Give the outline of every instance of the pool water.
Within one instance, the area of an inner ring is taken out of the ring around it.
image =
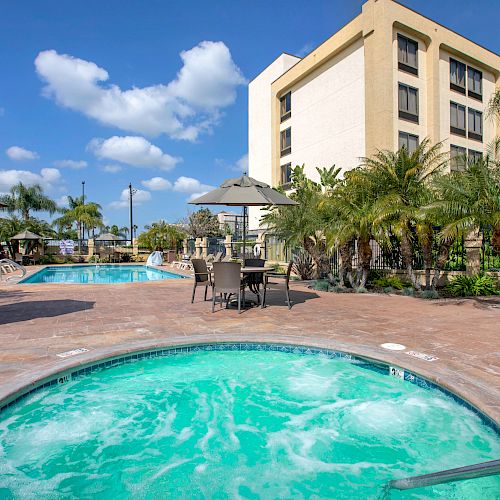
[[[169,279],[183,278],[183,276],[166,271],[143,265],[123,265],[100,264],[96,265],[54,266],[47,267],[27,278],[21,281],[21,283],[67,283],[90,284],[112,284],[151,281]]]
[[[40,390],[4,411],[0,419],[0,498],[200,498],[315,498],[356,499],[384,498],[384,486],[389,480],[499,458],[500,442],[493,430],[483,424],[477,415],[436,390],[428,390],[341,359],[264,351],[206,351],[138,361],[76,378],[64,384]],[[392,491],[389,498],[494,499],[500,490],[500,478],[491,477],[403,492]]]

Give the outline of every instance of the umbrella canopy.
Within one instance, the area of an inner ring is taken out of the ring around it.
[[[26,230],[10,238],[10,240],[41,240],[44,238],[43,237],[31,232],[31,231]]]
[[[222,183],[220,187],[205,194],[189,202],[190,204],[203,205],[250,206],[283,205],[297,205],[297,203],[272,188],[267,184],[244,175],[242,177],[229,179]]]
[[[111,233],[104,233],[95,238],[95,241],[126,241],[126,239],[122,237],[117,236]]]

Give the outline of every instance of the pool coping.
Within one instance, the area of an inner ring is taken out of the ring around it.
[[[443,380],[438,381],[437,377],[422,374],[418,371],[404,367],[404,363],[397,364],[357,352],[354,345],[354,349],[325,346],[323,342],[315,342],[311,339],[304,343],[279,341],[231,339],[211,341],[200,340],[179,342],[172,339],[164,342],[157,342],[147,346],[126,348],[119,346],[106,352],[102,349],[90,350],[75,358],[66,358],[58,368],[53,367],[35,374],[28,375],[26,381],[19,381],[5,390],[0,389],[0,414],[31,394],[47,387],[67,382],[74,377],[86,375],[98,370],[105,369],[144,359],[196,352],[202,350],[208,351],[237,350],[243,351],[262,350],[288,352],[306,355],[326,355],[332,358],[341,358],[357,364],[364,363],[371,369],[388,376],[393,376],[428,390],[436,390],[473,412],[490,428],[500,437],[500,424],[479,406],[474,404]],[[265,349],[265,345],[273,348]]]
[[[10,284],[21,285],[44,285],[40,282],[36,283],[27,282],[27,280],[32,278],[38,274],[49,268],[88,267],[95,267],[96,264],[88,263],[76,263],[72,264],[47,264],[40,266],[32,270],[28,268],[27,274],[17,281],[11,281]],[[145,263],[137,263],[131,262],[129,263],[109,263],[97,264],[101,266],[121,266],[125,267],[132,266],[142,266],[166,273],[173,274],[183,279],[193,277],[187,274],[183,274],[172,269],[166,269],[162,266],[156,266],[148,265]],[[82,283],[63,282],[59,283],[49,283],[47,284],[68,285],[128,285],[142,282],[107,283]],[[167,278],[156,280],[147,280],[150,281],[162,281],[170,279],[177,279],[179,278]],[[0,284],[7,284],[7,282],[0,282]]]

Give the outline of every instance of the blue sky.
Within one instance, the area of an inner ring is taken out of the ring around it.
[[[51,196],[63,202],[64,195],[81,195],[81,181],[85,180],[87,198],[101,204],[107,223],[128,225],[128,212],[122,193],[130,181],[139,191],[134,219],[140,226],[161,218],[174,222],[187,215],[189,197],[218,184],[244,168],[247,149],[247,82],[282,52],[304,55],[360,12],[362,0],[261,1],[73,0],[16,1],[0,0],[0,62],[3,69],[0,81],[0,192],[5,192],[14,181],[41,182]],[[499,52],[498,21],[500,10],[495,0],[462,1],[458,0],[404,0],[404,4],[494,51]]]

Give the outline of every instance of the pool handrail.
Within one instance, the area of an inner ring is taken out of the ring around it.
[[[22,272],[22,275],[18,278],[23,278],[26,274],[27,272],[25,267],[12,260],[5,258],[1,259],[0,260],[0,280],[2,275],[3,274],[7,274],[7,272],[5,272],[5,268],[10,268],[14,273],[17,269],[18,270]]]
[[[413,489],[452,482],[478,478],[500,474],[500,459],[489,461],[428,474],[393,480],[388,483],[389,488],[401,490]]]

